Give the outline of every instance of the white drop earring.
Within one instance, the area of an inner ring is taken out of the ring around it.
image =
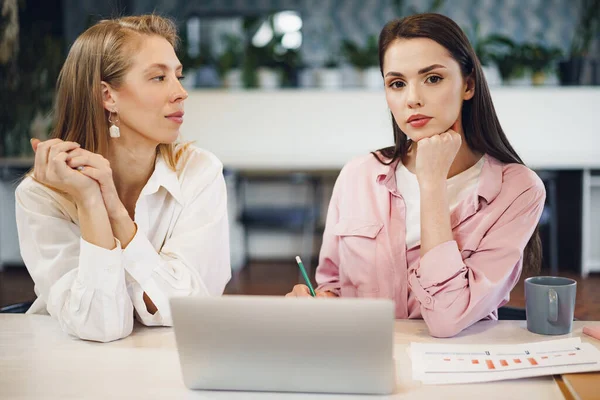
[[[120,128],[116,125],[119,121],[117,112],[116,111],[110,111],[108,120],[111,125],[109,129],[109,131],[110,137],[115,138],[119,138],[120,136]],[[114,121],[112,120],[112,116],[113,112],[116,116]]]

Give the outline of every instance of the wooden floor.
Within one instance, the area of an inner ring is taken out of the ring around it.
[[[225,294],[266,295],[278,296],[286,294],[295,284],[301,282],[297,266],[293,261],[287,262],[253,262],[241,271],[233,276],[226,288]],[[25,268],[21,267],[6,267],[0,274],[0,306],[36,299],[33,290],[33,283]],[[600,320],[600,274],[592,274],[585,280],[569,271],[559,275],[572,278],[578,281],[575,317],[581,320]],[[512,292],[509,305],[517,307],[525,307],[523,281],[526,277],[524,276]]]

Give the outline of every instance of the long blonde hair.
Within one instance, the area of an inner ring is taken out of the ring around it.
[[[170,20],[157,15],[141,15],[101,21],[89,28],[76,39],[71,48],[59,75],[56,88],[55,125],[51,136],[66,141],[73,141],[79,143],[86,150],[106,156],[109,143],[109,113],[103,107],[101,84],[102,80],[117,90],[123,83],[125,75],[131,65],[132,54],[140,47],[142,35],[155,35],[165,38],[176,50],[179,41],[175,24]],[[170,167],[175,171],[184,147],[174,144],[160,144],[157,149]]]

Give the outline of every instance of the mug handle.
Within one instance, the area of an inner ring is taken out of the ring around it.
[[[549,313],[548,320],[551,322],[557,322],[558,318],[558,295],[556,291],[554,289],[550,288],[548,293],[549,303]]]

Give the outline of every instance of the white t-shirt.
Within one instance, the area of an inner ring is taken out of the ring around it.
[[[398,191],[403,196],[406,207],[406,244],[408,249],[420,244],[420,191],[418,181],[416,175],[412,173],[400,162],[396,169],[396,176]],[[477,187],[481,171],[485,160],[483,156],[479,161],[470,168],[457,175],[447,180],[448,199],[451,213],[457,207],[459,203],[473,193]]]

